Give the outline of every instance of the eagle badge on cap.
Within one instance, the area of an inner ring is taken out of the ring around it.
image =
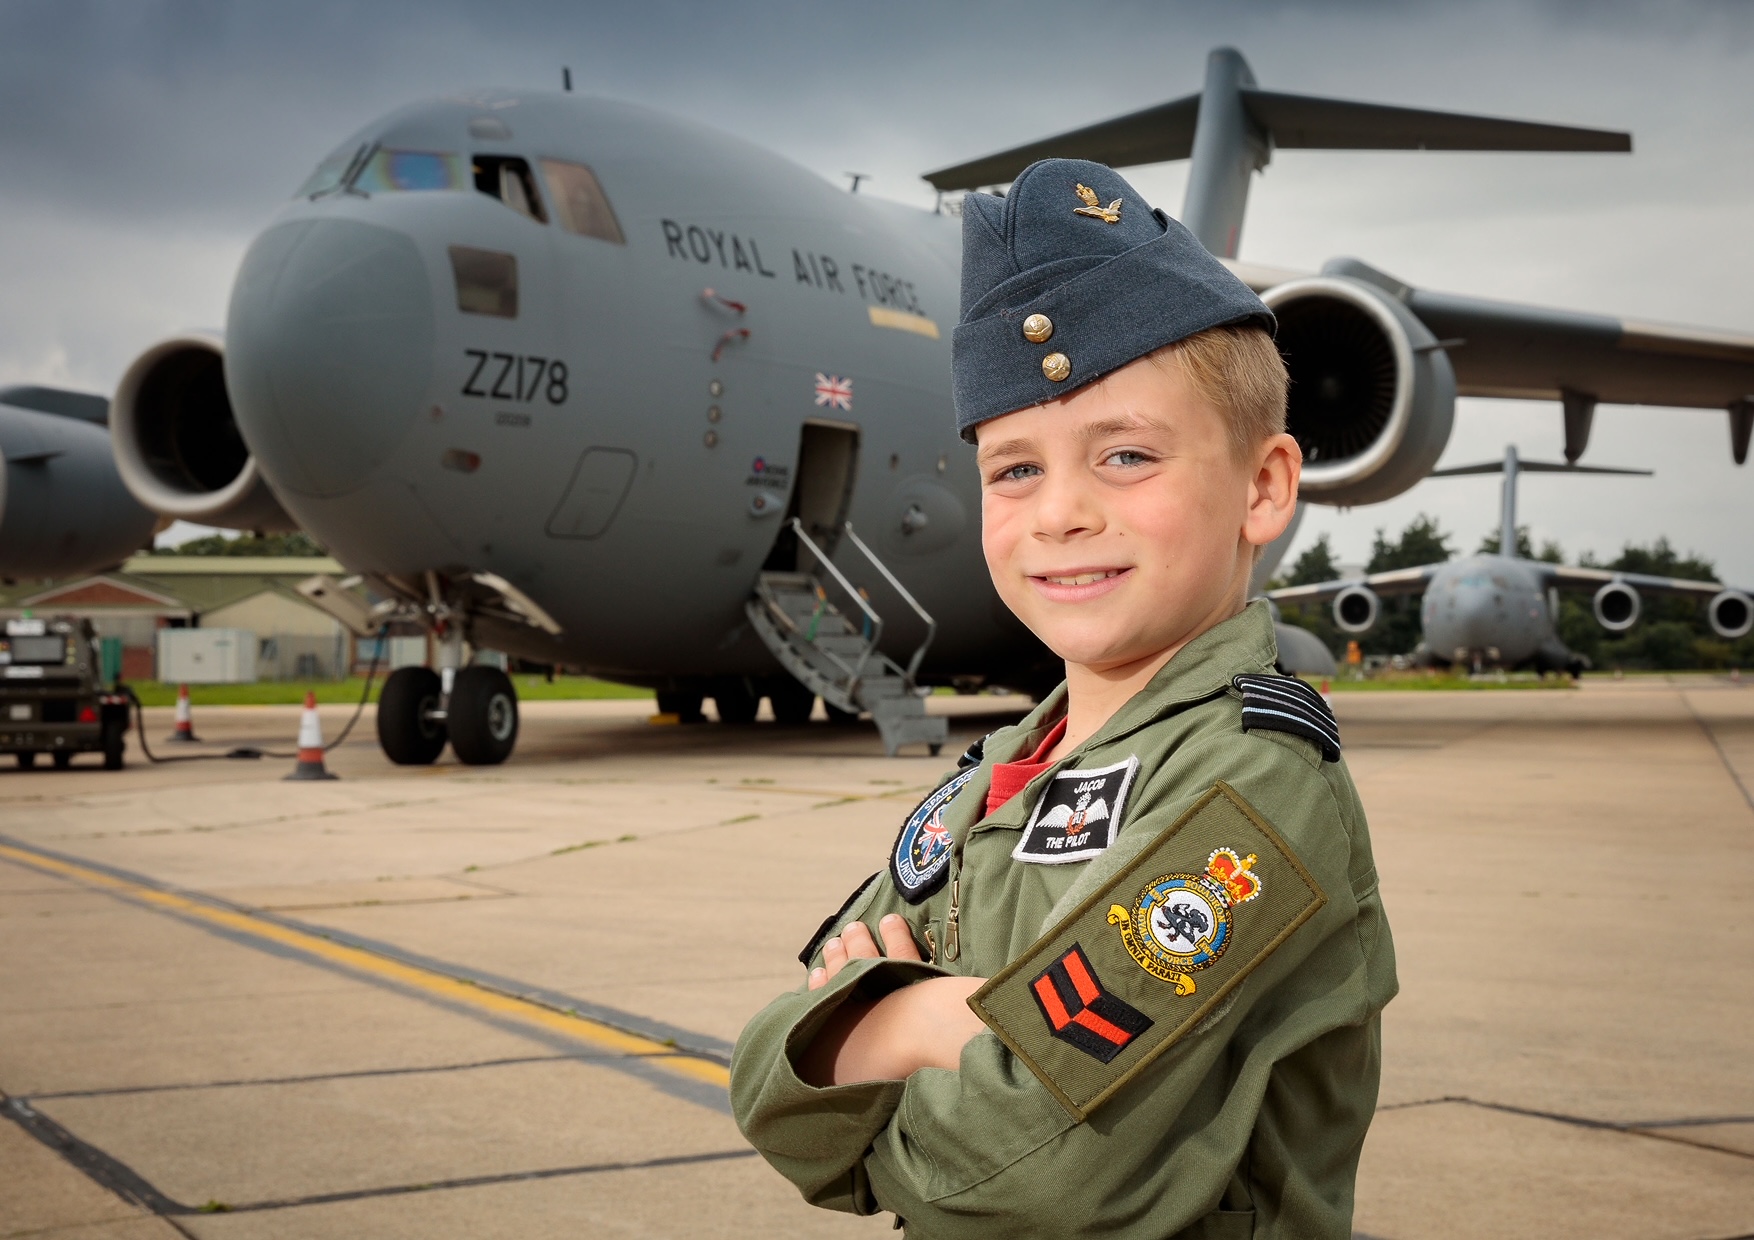
[[[1123,201],[1120,197],[1104,208],[1096,191],[1079,182],[1075,187],[1078,197],[1087,205],[1074,209],[1074,213],[1102,220],[1110,224],[1120,223],[1120,211]]]

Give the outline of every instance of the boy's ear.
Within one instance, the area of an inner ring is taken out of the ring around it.
[[[1282,534],[1289,525],[1296,509],[1302,461],[1301,449],[1293,437],[1284,432],[1268,437],[1257,451],[1255,467],[1249,483],[1248,506],[1242,533],[1244,540],[1257,547],[1264,547]]]

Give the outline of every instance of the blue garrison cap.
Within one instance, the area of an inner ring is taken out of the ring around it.
[[[1152,208],[1126,180],[1105,165],[1083,160],[1047,159],[1025,168],[1004,198],[971,192],[963,201],[962,312],[953,337],[954,401],[958,430],[971,443],[978,423],[1069,393],[1163,346],[1219,325],[1253,323],[1273,332],[1274,316],[1253,292],[1204,248],[1184,226]]]

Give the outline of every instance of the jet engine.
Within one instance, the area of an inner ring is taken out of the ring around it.
[[[1373,591],[1360,583],[1343,588],[1333,599],[1332,610],[1336,625],[1341,630],[1349,634],[1364,634],[1374,627],[1380,614],[1380,597]]]
[[[1262,295],[1278,319],[1277,343],[1289,370],[1288,429],[1305,452],[1300,493],[1314,502],[1348,505],[1378,502],[1406,492],[1429,473],[1446,446],[1453,422],[1457,384],[1448,357],[1428,329],[1395,297],[1373,283],[1347,275],[1325,274],[1280,284]],[[1370,270],[1341,260],[1329,270]]]
[[[12,578],[70,576],[111,567],[149,543],[155,528],[155,515],[140,506],[122,483],[112,458],[109,437],[101,424],[83,418],[21,407],[0,400],[0,454],[5,458],[0,480],[0,576]],[[102,398],[91,398],[101,412]]]
[[[151,347],[134,362],[122,378],[112,404],[110,426],[116,466],[127,488],[142,504],[160,514],[212,526],[265,531],[292,531],[298,528],[265,483],[237,425],[225,382],[223,341],[218,335],[198,334],[176,336]]]
[[[1598,588],[1593,599],[1593,607],[1596,620],[1604,630],[1613,633],[1625,632],[1637,622],[1641,609],[1641,598],[1633,587],[1622,581],[1612,581]]]
[[[1707,605],[1707,614],[1710,625],[1716,635],[1726,640],[1735,640],[1747,635],[1754,627],[1754,601],[1740,590],[1726,589],[1713,597]]]

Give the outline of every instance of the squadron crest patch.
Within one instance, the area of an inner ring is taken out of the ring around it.
[[[1131,823],[1129,832],[1151,832],[1136,854],[1103,858],[1095,888],[969,997],[970,1007],[1077,1121],[1082,1120],[1184,1038],[1199,1037],[1207,1021],[1223,1015],[1252,972],[1322,909],[1328,898],[1307,867],[1269,822],[1232,787],[1219,781],[1173,821],[1161,825],[1148,815]]]
[[[1233,848],[1221,847],[1210,853],[1204,874],[1174,873],[1157,876],[1139,894],[1130,909],[1117,903],[1109,906],[1107,922],[1117,927],[1127,952],[1149,974],[1175,986],[1177,995],[1188,996],[1197,990],[1192,974],[1215,963],[1230,944],[1233,908],[1259,897],[1263,884],[1252,868],[1259,858],[1253,853],[1241,859]]]
[[[976,766],[963,770],[927,797],[910,815],[897,837],[890,862],[891,875],[898,892],[907,903],[920,904],[942,885],[951,850],[950,834],[943,822],[943,811],[980,768]]]
[[[1139,765],[1136,754],[1119,763],[1099,769],[1058,771],[1041,795],[1012,854],[1014,860],[1038,864],[1061,864],[1085,861],[1107,849],[1117,833],[1130,785]]]

